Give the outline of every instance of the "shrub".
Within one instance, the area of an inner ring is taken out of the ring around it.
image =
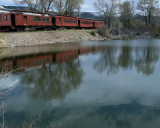
[[[95,31],[91,31],[90,33],[92,36],[96,36],[96,32]]]
[[[155,35],[155,36],[159,36],[160,32],[160,27],[155,27],[154,26],[153,31]]]
[[[97,34],[98,32],[100,36],[105,37],[106,37],[107,33],[108,30],[106,26],[102,26],[104,27],[101,27],[97,29]]]

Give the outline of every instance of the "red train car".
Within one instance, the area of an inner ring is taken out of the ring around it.
[[[82,28],[93,28],[93,20],[85,19],[79,19],[79,27]]]
[[[78,50],[76,51],[72,51],[57,53],[56,56],[56,63],[61,63],[73,60],[77,58],[78,58]]]
[[[78,27],[78,19],[74,17],[70,17],[60,16],[53,16],[53,25],[56,27]]]
[[[11,13],[7,11],[4,10],[0,10],[0,30],[9,30],[7,29],[11,28],[12,25],[11,20]]]
[[[52,17],[51,17],[47,14],[33,13],[27,12],[23,12],[17,13],[18,12],[14,13],[14,18],[13,18],[15,21],[14,26],[19,28],[23,27],[21,28],[34,27],[36,28],[41,27],[39,28],[44,27],[52,27]]]
[[[52,63],[52,54],[48,54],[50,55],[46,55],[38,56],[30,57],[22,59],[18,59],[17,62],[17,70],[21,71],[26,70],[30,70],[34,69],[33,70],[35,69],[42,68],[48,64],[51,65]]]
[[[98,28],[104,26],[104,22],[102,21],[94,21],[94,28]]]

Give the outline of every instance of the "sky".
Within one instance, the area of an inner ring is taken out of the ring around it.
[[[84,2],[82,6],[81,7],[81,11],[86,12],[95,12],[96,11],[94,7],[94,5],[93,5],[96,0],[84,0]],[[0,5],[4,5],[13,6],[15,5],[14,0],[0,0]]]

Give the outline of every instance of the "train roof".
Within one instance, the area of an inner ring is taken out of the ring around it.
[[[7,13],[11,13],[9,11],[1,10],[0,9],[0,14]]]
[[[100,21],[104,22],[105,21],[97,19],[87,18],[80,18],[80,17],[77,19],[83,19],[87,20]]]
[[[52,15],[53,17],[58,16],[65,17],[74,18],[78,18],[76,17],[71,16],[59,15]]]
[[[94,20],[96,23],[96,21],[99,22],[105,22],[102,20]]]
[[[7,13],[11,13],[5,9],[1,4],[0,7],[0,14]]]
[[[24,10],[20,11],[16,10],[12,10],[12,13],[19,14],[27,15],[34,16],[44,16],[49,17],[49,14],[42,13],[38,13]]]
[[[74,17],[70,16],[58,15],[50,15],[54,17],[57,16],[65,17],[74,18],[87,20],[98,21],[102,21],[103,23],[103,20],[99,20],[86,18]]]

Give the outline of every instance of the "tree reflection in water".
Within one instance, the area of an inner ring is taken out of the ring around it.
[[[105,47],[101,48],[100,53],[100,59],[99,60],[95,62],[94,67],[97,71],[101,73],[105,71],[107,71],[107,73],[116,73],[119,71],[120,67],[124,69],[129,69],[127,68],[133,69],[131,68],[135,67],[138,73],[142,73],[145,75],[150,75],[154,73],[155,68],[154,64],[159,60],[159,50],[158,48],[149,46],[145,47],[140,47],[124,46],[119,48],[114,46],[108,46],[110,47]]]
[[[48,100],[55,99],[60,99],[60,100],[64,99],[66,95],[74,89],[78,88],[80,84],[82,81],[83,76],[83,72],[81,68],[80,69],[80,64],[79,60],[74,60],[76,61],[71,61],[64,63],[58,64],[54,64],[46,68],[38,70],[31,72],[27,72],[22,75],[22,79],[21,80],[27,90],[27,91],[32,98],[43,98]]]
[[[135,51],[136,54],[135,65],[138,73],[142,73],[148,75],[150,75],[154,73],[155,68],[154,64],[159,60],[159,53],[158,48],[152,47],[148,47],[144,48],[136,48]]]
[[[97,71],[101,73],[105,71],[106,69],[108,74],[109,73],[111,73],[109,72],[115,73],[119,71],[118,66],[117,57],[118,49],[117,47],[113,47],[109,46],[111,47],[106,47],[100,48],[100,55],[101,55],[100,59],[96,62],[95,61],[94,67]]]

